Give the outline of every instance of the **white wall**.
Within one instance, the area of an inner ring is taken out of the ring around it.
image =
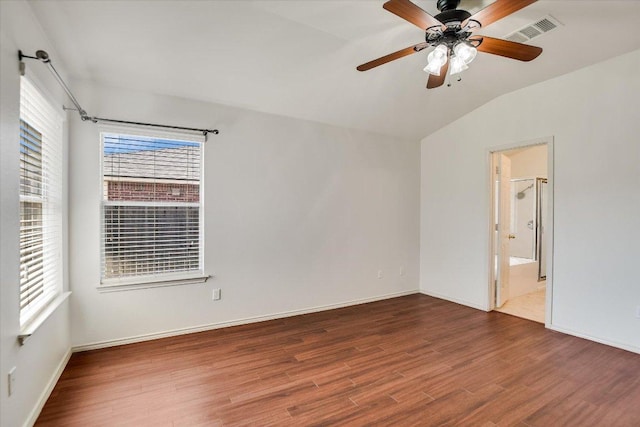
[[[513,154],[505,153],[511,159],[511,173],[512,179],[523,178],[535,178],[533,177],[547,178],[547,145],[537,145],[520,150]]]
[[[210,325],[418,291],[420,142],[409,142],[373,134],[212,104],[103,87],[75,81],[72,88],[90,114],[103,117],[221,129],[205,144],[205,270],[216,277],[203,284],[109,293],[99,293],[100,169],[99,126],[73,118],[71,128],[70,172],[72,324],[73,346],[80,346],[205,325]],[[222,301],[211,301],[213,287],[222,289]],[[378,280],[377,271],[382,269],[384,277]],[[401,266],[405,268],[405,276],[399,276]]]
[[[66,359],[70,346],[68,303],[63,303],[22,347],[18,345],[17,337],[20,332],[19,317],[19,119],[20,84],[17,53],[20,48],[27,54],[33,55],[37,49],[47,50],[50,54],[54,52],[26,3],[1,1],[0,8],[0,204],[0,284],[0,425],[10,427],[23,425],[41,401],[41,396],[56,377],[59,367]],[[28,62],[29,69],[44,87],[62,104],[63,97],[51,76],[42,64],[35,62]],[[14,395],[8,396],[7,374],[12,367],[16,367],[16,389]],[[64,73],[63,64],[57,63],[59,70]]]
[[[425,293],[439,296],[483,309],[488,307],[488,283],[489,217],[488,148],[550,136],[554,136],[554,247],[552,327],[561,330],[640,352],[640,320],[634,317],[636,306],[640,306],[640,287],[635,264],[640,255],[637,243],[640,239],[640,122],[638,118],[638,100],[640,96],[640,50],[630,53],[498,98],[422,140],[421,233],[421,290]]]

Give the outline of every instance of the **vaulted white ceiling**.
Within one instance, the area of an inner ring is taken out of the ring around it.
[[[61,58],[72,77],[107,85],[218,103],[418,140],[497,96],[639,48],[640,0],[612,1],[542,0],[477,32],[495,37],[502,37],[549,14],[564,25],[531,41],[545,50],[534,62],[526,63],[481,53],[463,75],[463,80],[434,90],[425,90],[427,75],[422,69],[426,63],[427,50],[365,72],[356,71],[357,65],[423,41],[424,31],[382,9],[383,0],[340,1],[335,0],[261,1],[103,1],[31,0],[30,4]],[[462,0],[460,8],[473,11],[492,2],[488,0]],[[433,15],[438,13],[435,0],[412,0]],[[603,85],[614,76],[603,76]]]

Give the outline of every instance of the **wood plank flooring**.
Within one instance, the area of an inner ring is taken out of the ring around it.
[[[495,312],[488,313],[418,294],[384,301],[289,318],[74,354],[38,419],[37,426],[296,426],[361,425],[426,426],[449,425],[480,426],[640,426],[640,355],[543,329],[543,325]]]

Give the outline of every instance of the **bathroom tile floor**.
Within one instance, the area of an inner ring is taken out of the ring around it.
[[[544,286],[535,291],[509,300],[501,307],[495,311],[497,311],[541,323],[545,323],[545,302],[546,290]]]

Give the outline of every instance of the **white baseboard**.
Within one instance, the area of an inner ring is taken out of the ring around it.
[[[487,307],[465,300],[459,299],[429,291],[429,292],[421,290],[420,289],[420,293],[429,296],[448,301],[480,310],[485,312],[490,311]]]
[[[98,342],[75,346],[72,347],[72,352],[78,352],[98,349],[152,340],[157,339],[222,328],[266,321],[323,311],[351,306],[393,298],[419,293],[418,290],[409,290],[367,298],[297,310],[276,313],[268,315],[251,317],[184,328],[155,333],[133,336],[125,338]]]
[[[72,354],[72,350],[70,348],[63,357],[39,398],[34,408],[33,408],[23,426],[24,427],[32,427],[36,422],[44,406],[56,385],[66,366]]]
[[[588,334],[581,333],[573,330],[561,327],[554,325],[549,325],[548,329],[552,330],[569,335],[575,336],[581,338],[596,342],[602,344],[640,354],[640,347],[623,343],[613,341],[592,336]]]

